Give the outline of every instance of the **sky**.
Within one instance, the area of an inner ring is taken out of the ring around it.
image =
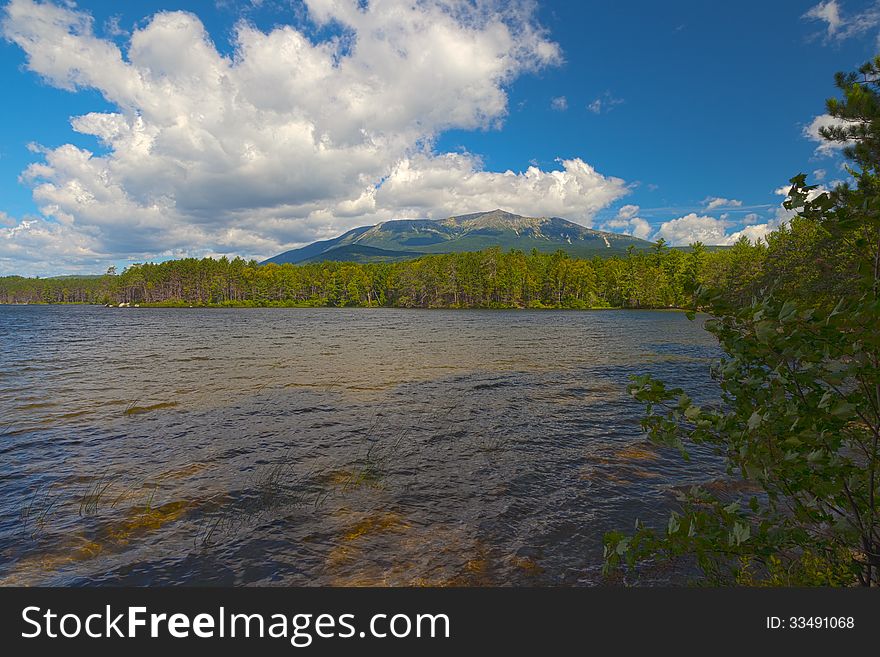
[[[790,217],[781,207],[790,177],[802,172],[815,184],[830,186],[847,178],[839,150],[817,139],[836,71],[852,70],[880,51],[880,0],[750,0],[724,5],[702,1],[365,0],[67,1],[10,0],[0,6],[0,274],[45,275],[104,272],[108,267],[187,256],[264,258],[360,226],[392,219],[444,217],[499,208],[530,216],[559,216],[586,226],[675,243],[729,244],[743,236],[757,240]]]

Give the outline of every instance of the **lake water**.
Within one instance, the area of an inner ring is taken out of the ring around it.
[[[686,465],[676,453],[655,449],[644,442],[638,422],[643,409],[624,391],[630,375],[649,372],[706,397],[714,394],[707,363],[719,354],[714,338],[679,312],[428,311],[381,309],[114,309],[73,306],[0,306],[0,583],[37,585],[156,584],[401,585],[589,585],[601,582],[602,534],[612,528],[630,529],[635,519],[663,524],[676,487],[715,480],[721,471],[718,459],[703,453]]]

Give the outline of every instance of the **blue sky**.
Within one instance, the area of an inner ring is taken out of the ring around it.
[[[720,244],[742,234],[755,238],[784,220],[777,189],[802,170],[826,185],[844,177],[836,150],[822,148],[805,133],[822,112],[836,71],[853,69],[877,53],[880,7],[872,0],[742,2],[724,7],[707,2],[507,2],[504,16],[494,17],[490,0],[456,14],[445,5],[384,24],[396,0],[377,0],[358,10],[342,0],[236,2],[114,2],[40,3],[18,0],[6,4],[0,53],[0,213],[0,273],[56,273],[102,270],[107,264],[192,255],[262,256],[378,220],[419,216],[435,218],[499,206],[525,214],[557,214],[590,226],[683,243],[695,237]],[[346,73],[329,74],[316,62],[335,38],[334,59]],[[455,64],[457,55],[470,46],[471,63]],[[174,144],[191,144],[197,155],[183,153]],[[392,40],[398,61],[383,49]],[[72,117],[93,117],[72,126]]]

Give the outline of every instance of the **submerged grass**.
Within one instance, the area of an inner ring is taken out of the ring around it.
[[[157,530],[165,525],[181,518],[188,510],[197,504],[193,501],[179,500],[156,506],[133,507],[129,509],[125,518],[121,521],[113,523],[106,528],[106,536],[118,545],[125,545],[134,537]]]
[[[327,497],[328,492],[315,484],[316,476],[311,472],[300,475],[296,468],[297,464],[288,453],[276,463],[270,466],[253,479],[253,483],[242,491],[231,494],[212,512],[206,513],[200,521],[194,540],[195,547],[202,549],[212,547],[222,540],[231,540],[244,530],[255,526],[278,511],[311,508],[317,509]]]
[[[109,489],[118,478],[114,476],[103,475],[85,491],[80,499],[78,515],[83,516],[95,515],[98,511],[100,504],[105,498]]]
[[[303,460],[287,452],[272,463],[258,468],[252,478],[240,489],[191,499],[170,494],[179,484],[211,467],[209,463],[195,462],[165,470],[144,479],[133,480],[129,474],[106,472],[93,477],[79,475],[66,482],[35,488],[20,508],[21,528],[33,542],[26,544],[3,583],[45,583],[47,575],[70,565],[131,549],[141,538],[188,519],[193,523],[182,530],[192,535],[194,550],[201,551],[235,539],[267,521],[296,522],[296,513],[306,520],[319,513],[331,498],[351,496],[360,502],[382,495],[387,480],[400,460],[406,460],[414,425],[394,432],[384,431],[376,417],[363,432],[361,453],[350,461],[331,468],[304,468]],[[364,551],[377,537],[405,535],[412,525],[399,512],[371,511],[342,526],[330,544],[336,546],[336,559],[366,564]],[[138,407],[136,400],[124,412],[129,415],[177,405],[171,402]],[[503,449],[503,441],[495,435],[487,450]],[[436,424],[437,412],[429,420]],[[448,414],[452,408],[439,411]]]
[[[20,509],[19,515],[20,521],[19,530],[30,535],[31,539],[44,529],[57,507],[61,505],[65,498],[64,492],[50,487],[45,489],[41,488],[35,488],[30,496]]]
[[[201,548],[215,547],[221,540],[232,540],[243,530],[254,527],[267,518],[282,512],[295,512],[317,513],[332,497],[349,495],[360,489],[382,491],[393,461],[400,458],[411,429],[406,429],[392,435],[389,440],[383,440],[379,419],[374,417],[364,433],[365,447],[360,457],[342,466],[324,470],[310,469],[300,473],[301,464],[288,452],[275,463],[263,470],[245,490],[234,496],[235,500],[202,519],[194,542]]]
[[[370,535],[392,531],[401,531],[409,528],[409,524],[404,521],[402,516],[398,513],[392,512],[379,512],[367,516],[350,527],[342,537],[344,541],[351,542]]]
[[[55,483],[33,489],[19,511],[19,529],[29,540],[24,553],[16,562],[9,575],[0,581],[25,583],[24,572],[33,579],[71,563],[84,561],[108,552],[120,551],[135,538],[157,530],[184,517],[190,510],[202,506],[205,500],[174,500],[157,503],[156,498],[161,493],[159,481],[168,475],[164,472],[149,483],[126,482],[121,474],[106,473],[96,477],[75,477],[73,492],[68,485]],[[75,485],[84,479],[86,483],[83,489]]]

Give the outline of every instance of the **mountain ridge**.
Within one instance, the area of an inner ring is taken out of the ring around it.
[[[408,257],[417,258],[425,255],[477,251],[495,247],[510,249],[549,251],[563,250],[574,256],[587,257],[625,252],[630,245],[640,249],[650,247],[652,243],[632,236],[591,229],[559,217],[529,217],[498,209],[490,211],[451,216],[441,220],[413,219],[390,220],[373,225],[354,228],[335,238],[318,241],[306,246],[284,252],[266,260],[261,264],[292,264],[330,260],[340,261],[344,255],[351,255],[345,260],[357,262],[404,259]]]

